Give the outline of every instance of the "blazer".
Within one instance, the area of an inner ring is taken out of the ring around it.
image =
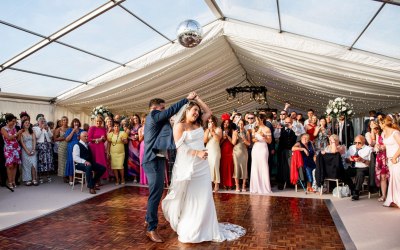
[[[161,151],[166,151],[170,149],[174,149],[175,147],[173,136],[172,129],[169,119],[181,109],[181,107],[188,103],[188,99],[185,98],[176,103],[172,105],[167,109],[163,111],[153,110],[147,115],[146,120],[146,124],[144,127],[144,147],[143,164],[153,160],[156,158],[156,154]]]

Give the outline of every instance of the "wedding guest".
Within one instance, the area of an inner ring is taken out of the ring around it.
[[[347,119],[345,122],[345,117],[346,116],[342,115],[340,116],[339,117],[339,121],[335,123],[334,129],[334,133],[337,134],[338,134],[340,143],[344,145],[346,145],[347,149],[351,145],[354,139],[354,132],[353,125],[350,119]],[[346,123],[346,127],[345,129],[345,125]]]
[[[143,185],[148,185],[148,182],[147,177],[143,168],[142,162],[143,164],[144,146],[144,128],[147,114],[143,114],[141,117],[142,125],[139,129],[138,132],[138,139],[140,143],[140,151],[139,155],[140,165],[140,184]]]
[[[221,156],[220,141],[222,137],[222,130],[217,125],[218,120],[213,114],[208,120],[208,124],[206,129],[204,133],[204,142],[206,145],[208,155],[207,159],[209,164],[211,175],[211,182],[214,183],[214,192],[218,192],[219,188],[220,180],[220,164]]]
[[[89,147],[92,155],[92,159],[91,160],[99,165],[106,167],[107,165],[106,153],[106,149],[104,144],[107,139],[107,135],[106,130],[104,126],[104,120],[103,116],[99,115],[96,118],[96,125],[90,127],[88,133],[87,132],[88,136]],[[101,177],[101,179],[107,179],[109,178],[108,173],[108,171],[104,171],[104,173]],[[100,183],[97,183],[98,184],[100,185]],[[99,181],[100,182],[100,178]]]
[[[116,180],[115,185],[119,185],[120,184],[124,185],[125,183],[124,169],[123,166],[125,155],[124,144],[128,144],[128,135],[124,131],[120,131],[120,121],[114,121],[113,133],[108,133],[107,137],[108,143],[108,148],[107,152],[111,160],[111,167],[114,172],[114,175]],[[121,182],[119,181],[121,177]]]
[[[139,158],[140,150],[140,145],[138,131],[141,127],[141,122],[138,114],[134,114],[130,119],[130,123],[131,127],[128,139],[129,150],[127,151],[129,152],[128,157],[128,174],[129,176],[133,176],[134,180],[134,182],[138,182],[137,180],[140,175],[140,162]]]
[[[362,135],[365,135],[366,134],[369,127],[369,125],[370,121],[374,121],[377,114],[378,113],[374,110],[370,110],[369,113],[369,118],[364,121],[363,132],[362,130]]]
[[[65,137],[65,141],[68,143],[67,148],[67,158],[65,170],[65,174],[69,179],[69,185],[73,186],[74,165],[73,156],[72,154],[75,143],[76,145],[79,141],[79,137],[80,135],[84,130],[79,127],[81,127],[81,123],[79,119],[75,118],[71,121],[71,123],[70,127],[66,130]]]
[[[313,144],[316,136],[315,132],[317,127],[317,117],[314,115],[313,115],[306,126],[305,125],[306,131],[306,133],[309,134],[309,139]]]
[[[251,175],[251,171],[252,157],[251,158],[252,153],[252,149],[254,142],[253,144],[251,135],[252,136],[251,132],[253,128],[254,129],[256,121],[254,113],[249,113],[248,118],[247,116],[248,124],[244,126],[246,130],[249,130],[249,134],[250,136],[249,141],[250,143],[248,147],[247,148],[248,152],[248,156],[247,169],[248,177],[247,181],[249,185],[249,183]],[[270,122],[272,125],[272,120]],[[270,112],[272,116],[273,117],[272,113]],[[274,143],[273,147],[275,145]]]
[[[29,120],[25,120],[22,124],[22,128],[23,132],[21,137],[22,155],[22,180],[24,181],[26,186],[31,186],[32,184],[36,186],[38,185],[37,176],[37,166],[36,143],[36,137],[32,129],[32,125],[30,124]]]
[[[95,186],[95,183],[99,182],[100,178],[106,170],[105,167],[93,161],[91,151],[88,145],[88,134],[86,131],[82,131],[80,135],[80,141],[74,145],[73,150],[73,160],[76,164],[75,169],[80,170],[85,172],[87,186],[89,189],[90,194],[96,194],[95,190],[99,190],[99,188]]]
[[[235,180],[236,192],[240,192],[240,188],[239,181],[241,178],[242,182],[242,192],[246,192],[246,180],[248,177],[247,169],[248,155],[247,146],[250,144],[249,139],[250,141],[249,131],[245,130],[244,125],[244,121],[240,119],[237,125],[238,127],[237,132],[237,136],[233,138],[232,143],[234,145],[233,152],[234,171],[233,176]]]
[[[328,137],[330,136],[330,132],[327,128],[327,124],[326,119],[322,117],[319,121],[319,125],[316,128],[314,132],[315,140],[315,149],[317,153],[323,149],[327,147],[328,143]]]
[[[267,143],[272,143],[272,134],[270,130],[264,123],[265,117],[264,115],[261,115],[255,119],[257,119],[257,125],[252,131],[252,139],[254,143],[252,151],[252,169],[250,181],[250,193],[254,193],[265,194],[272,193],[270,182],[269,168],[268,163],[268,159],[269,155]]]
[[[66,178],[65,171],[66,167],[67,155],[67,148],[68,144],[66,140],[65,139],[65,135],[68,128],[68,117],[64,116],[61,119],[61,125],[59,128],[55,129],[54,138],[55,141],[58,142],[58,171],[57,175],[64,178],[64,182],[68,182],[68,178]]]
[[[349,168],[346,173],[348,176],[353,177],[355,176],[355,183],[350,183],[349,187],[352,191],[352,201],[359,200],[359,194],[362,187],[364,181],[364,177],[369,174],[369,167],[371,156],[372,151],[371,147],[365,145],[365,137],[361,135],[357,135],[354,141],[354,145],[351,146],[347,152],[346,159],[346,163],[352,163],[353,167]]]
[[[233,159],[233,149],[234,145],[232,143],[233,137],[237,138],[237,132],[233,128],[233,124],[230,118],[229,114],[226,113],[221,116],[222,121],[221,128],[222,132],[221,145],[221,163],[220,161],[221,184],[225,187],[223,188],[231,189],[233,185],[233,178],[232,178],[234,170]]]
[[[51,182],[50,173],[52,171],[54,171],[53,156],[52,148],[51,143],[53,135],[49,127],[48,126],[44,117],[39,117],[38,122],[38,126],[34,127],[33,128],[37,141],[37,146],[38,168],[38,173],[40,177],[39,179],[40,183],[43,183],[42,175],[44,174],[47,175],[47,182]]]
[[[307,114],[308,118],[306,119],[304,123],[304,127],[308,127],[307,126],[311,121],[311,119],[314,115],[314,111],[313,109],[309,109],[307,112]]]
[[[369,122],[371,132],[369,145],[373,146],[376,153],[375,176],[375,182],[378,188],[380,186],[382,196],[377,200],[383,203],[386,199],[387,189],[388,183],[387,183],[390,177],[389,168],[387,163],[386,150],[383,140],[382,134],[382,130],[378,123],[373,120]],[[365,136],[368,137],[368,131]],[[375,139],[372,138],[375,137]]]
[[[393,123],[393,119],[388,116],[383,119],[379,119],[379,124],[383,132],[383,142],[386,148],[386,155],[388,160],[388,164],[390,175],[388,190],[386,199],[383,205],[386,206],[395,206],[400,207],[400,133],[399,129],[397,125]]]
[[[286,125],[285,129],[275,129],[276,138],[279,139],[278,150],[278,169],[277,173],[278,189],[283,190],[286,184],[290,184],[290,164],[292,152],[292,148],[296,142],[297,137],[294,131],[293,132],[292,119],[288,117],[284,120]],[[278,135],[277,133],[278,130]]]
[[[4,149],[5,165],[7,170],[8,182],[8,187],[12,189],[16,188],[15,178],[17,169],[21,161],[20,154],[21,156],[21,149],[18,143],[17,138],[25,131],[21,130],[17,132],[15,127],[16,125],[16,117],[12,114],[8,113],[5,115],[6,125],[1,128],[1,132],[4,142]]]
[[[292,152],[295,151],[301,151],[301,153],[303,161],[303,166],[306,173],[307,179],[307,191],[310,192],[316,192],[312,186],[314,180],[312,171],[316,168],[315,160],[315,156],[316,156],[314,147],[311,141],[310,142],[310,137],[308,133],[301,135],[300,141],[295,144],[292,148]]]
[[[83,126],[83,130],[87,132],[88,132],[88,131],[90,127],[88,123],[84,123]]]

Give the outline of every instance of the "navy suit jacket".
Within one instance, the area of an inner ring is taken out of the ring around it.
[[[153,110],[148,114],[146,118],[146,122],[144,130],[144,148],[143,163],[146,163],[155,159],[156,155],[159,151],[166,151],[169,149],[174,149],[175,147],[173,136],[172,129],[169,119],[182,108],[189,101],[185,98],[176,103],[172,105],[167,109],[163,111]]]

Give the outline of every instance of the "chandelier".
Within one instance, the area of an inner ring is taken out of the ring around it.
[[[244,75],[245,79],[240,82],[240,83],[233,87],[229,88],[226,89],[227,93],[227,101],[231,101],[237,98],[238,102],[238,104],[244,104],[244,97],[245,99],[244,93],[249,93],[250,100],[258,102],[260,104],[266,104],[268,103],[267,98],[267,88],[264,86],[259,86],[256,84],[254,82],[247,74]],[[244,83],[246,82],[251,85],[239,86]]]

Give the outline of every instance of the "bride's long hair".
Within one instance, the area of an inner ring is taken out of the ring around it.
[[[186,122],[186,118],[187,112],[189,112],[192,107],[197,106],[199,109],[199,115],[196,120],[195,123],[201,126],[202,126],[202,114],[203,114],[201,109],[199,105],[195,102],[194,101],[190,101],[187,105],[187,106],[183,115],[182,116],[181,120],[178,122]]]

